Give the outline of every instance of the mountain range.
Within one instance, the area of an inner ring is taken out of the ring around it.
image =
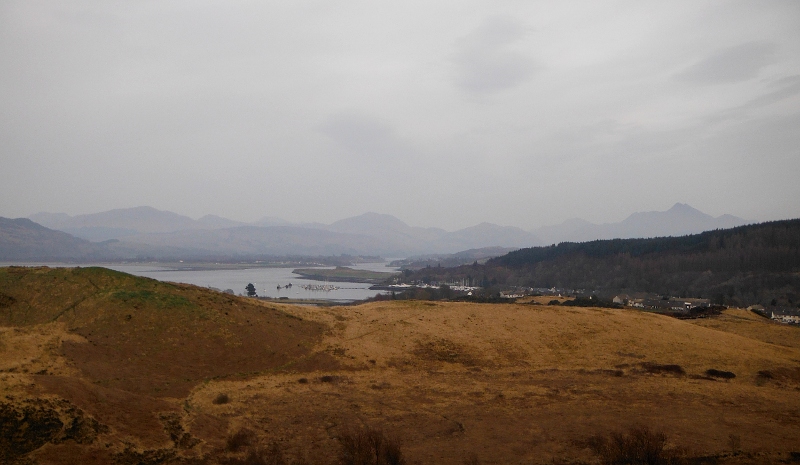
[[[563,242],[585,242],[594,240],[644,238],[688,235],[716,229],[725,229],[743,225],[751,222],[728,214],[717,217],[711,216],[683,203],[677,203],[667,211],[636,212],[620,222],[614,223],[595,224],[578,218],[567,220],[559,225],[542,227],[532,231],[546,244],[555,244]]]
[[[25,218],[11,219],[0,217],[0,260],[13,261],[39,260],[44,261],[69,261],[102,259],[108,256],[103,246],[73,236],[65,232],[52,230]]]
[[[265,218],[249,224],[209,214],[198,219],[148,207],[117,209],[99,213],[71,216],[61,213],[38,213],[25,220],[6,220],[0,227],[7,228],[14,226],[16,237],[20,237],[20,229],[31,228],[28,238],[38,237],[41,244],[45,228],[60,233],[51,238],[46,253],[38,258],[102,257],[132,259],[143,258],[160,259],[297,255],[379,255],[385,257],[403,257],[428,254],[453,254],[461,251],[491,247],[514,249],[568,241],[581,242],[599,239],[668,236],[676,236],[747,224],[746,220],[728,215],[713,217],[684,204],[677,204],[667,211],[635,213],[620,223],[595,224],[579,219],[569,220],[559,225],[527,231],[517,227],[484,223],[452,232],[439,228],[411,227],[394,216],[371,212],[327,224],[315,223],[293,224],[278,218]],[[31,255],[36,247],[18,248],[29,252],[12,253],[11,242],[4,242],[0,259],[12,260],[39,259]],[[54,244],[63,244],[63,249],[59,255]],[[76,240],[69,245],[66,236]],[[12,237],[10,231],[0,238]]]
[[[83,239],[98,242],[111,240],[118,241],[112,248],[125,248],[129,252],[136,250],[141,254],[159,257],[177,255],[198,256],[291,255],[379,255],[387,257],[401,257],[429,253],[453,253],[469,249],[498,245],[503,247],[516,248],[538,245],[542,242],[533,234],[516,227],[485,223],[453,232],[438,228],[412,227],[393,216],[371,212],[338,221],[328,225],[317,223],[293,224],[277,218],[267,218],[248,224],[210,215],[205,216],[197,220],[171,212],[158,210],[150,207],[137,207],[72,217],[64,214],[38,213],[29,218],[51,229],[62,231]]]

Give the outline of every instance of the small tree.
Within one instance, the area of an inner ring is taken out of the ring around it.
[[[447,285],[443,284],[439,286],[440,296],[443,299],[451,299],[453,296],[453,292],[451,288]]]
[[[666,449],[667,437],[663,432],[653,431],[646,427],[630,428],[627,434],[618,432],[611,432],[608,437],[602,436],[595,436],[589,440],[589,447],[599,455],[603,465],[671,465],[681,463],[680,450]]]
[[[249,283],[245,288],[249,297],[253,297],[257,296],[256,290],[254,285],[251,283]]]

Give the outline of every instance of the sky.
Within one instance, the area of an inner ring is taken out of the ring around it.
[[[619,221],[637,211],[662,211],[681,201],[711,215],[731,214],[753,221],[800,218],[800,2],[796,1],[424,1],[185,1],[3,0],[0,4],[0,217],[24,217],[41,211],[80,214],[145,205],[194,217],[213,214],[245,222],[268,216],[295,222],[329,222],[370,211],[392,214],[411,225],[455,230],[485,221],[531,229],[577,217],[598,223]]]

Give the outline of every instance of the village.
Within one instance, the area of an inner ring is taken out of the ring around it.
[[[800,308],[796,308],[773,305],[766,307],[759,305],[755,305],[748,307],[748,310],[779,323],[796,325],[800,325]]]
[[[644,311],[668,314],[681,318],[703,318],[720,307],[713,305],[710,299],[702,298],[678,297],[644,293],[626,294],[614,294],[613,297],[600,295],[583,289],[524,287],[512,287],[501,290],[494,294],[499,299],[515,300],[527,297],[544,296],[551,296],[555,298],[551,303],[563,303],[562,299],[593,300],[600,303],[606,302],[607,306],[620,308],[627,307]],[[404,282],[382,286],[372,286],[394,292],[402,292],[419,289],[441,290],[442,287],[468,298],[482,293],[485,289],[480,286],[471,286],[462,280],[458,282]],[[746,308],[754,313],[778,323],[800,325],[800,308],[772,306],[768,308],[757,305]]]

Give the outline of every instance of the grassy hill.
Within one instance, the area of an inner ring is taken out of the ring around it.
[[[308,463],[336,463],[340,437],[352,428],[367,424],[398,440],[408,463],[461,464],[474,457],[480,463],[598,463],[589,446],[591,438],[642,424],[667,433],[669,448],[719,463],[771,463],[792,458],[790,452],[800,451],[800,330],[776,324],[742,310],[729,310],[717,318],[689,322],[637,311],[521,304],[498,305],[409,301],[378,302],[359,306],[320,308],[270,304],[190,286],[163,283],[102,269],[0,268],[0,453],[0,461],[22,457],[30,463],[136,464],[187,463],[230,464],[247,463],[247,453],[274,443],[290,461],[302,458]]]
[[[164,283],[102,268],[30,268],[13,267],[0,269],[0,295],[5,303],[0,314],[0,325],[21,327],[61,322],[67,331],[82,338],[85,342],[66,341],[61,349],[93,383],[137,393],[157,396],[183,397],[196,384],[207,379],[274,369],[285,365],[307,354],[312,343],[322,332],[323,326],[297,319],[273,308],[266,308],[248,300],[187,285]]]

